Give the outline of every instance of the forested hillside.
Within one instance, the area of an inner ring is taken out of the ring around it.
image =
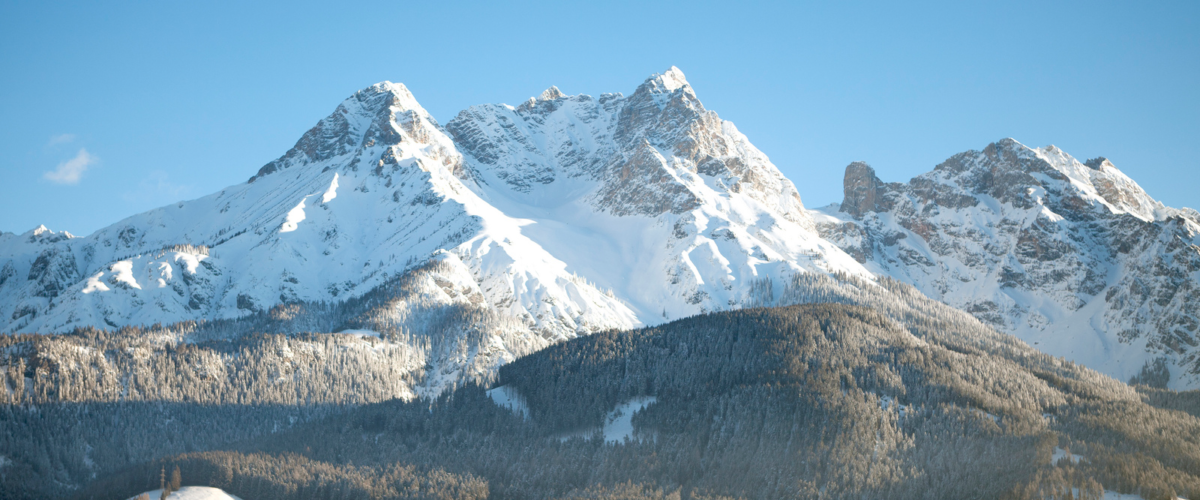
[[[601,333],[550,347],[502,367],[498,382],[517,396],[520,412],[496,405],[483,386],[469,385],[435,400],[391,401],[364,405],[218,448],[225,451],[162,457],[104,477],[73,494],[79,498],[120,497],[156,487],[160,469],[180,465],[186,484],[208,484],[247,498],[351,498],[466,498],[485,487],[487,498],[1068,498],[1097,498],[1107,489],[1149,498],[1200,497],[1200,419],[1186,412],[1189,397],[1151,389],[1142,393],[1092,371],[1037,352],[962,315],[920,309],[883,304],[878,308],[828,303],[706,314],[647,329]],[[654,397],[653,402],[632,416],[632,431],[618,444],[602,438],[601,428],[614,409],[637,397]],[[826,283],[825,299],[849,302],[854,282]],[[882,292],[862,288],[860,297]]]
[[[173,454],[203,450],[273,432],[366,403],[431,396],[468,381],[487,383],[494,378],[497,365],[548,344],[518,323],[474,302],[444,277],[454,270],[441,261],[430,261],[367,294],[336,303],[295,303],[250,315],[244,319],[121,328],[117,330],[79,329],[66,335],[0,335],[0,498],[40,498],[59,496],[119,468]]]

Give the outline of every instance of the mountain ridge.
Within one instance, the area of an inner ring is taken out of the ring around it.
[[[485,149],[464,146],[473,156],[465,158],[454,142],[402,84],[382,82],[355,93],[303,135],[287,153],[261,167],[249,180],[212,195],[135,215],[83,238],[52,237],[59,246],[45,249],[11,243],[0,254],[28,283],[0,288],[10,331],[62,331],[75,325],[106,327],[207,318],[227,318],[297,300],[331,300],[368,289],[441,250],[455,253],[487,291],[488,300],[560,339],[598,329],[639,325],[641,321],[618,301],[572,277],[564,265],[522,234],[529,220],[507,216],[483,199],[528,192],[533,184],[586,177],[593,183],[586,208],[611,224],[646,216],[664,216],[653,225],[676,235],[706,228],[706,223],[674,218],[700,208],[702,197],[748,195],[754,217],[781,218],[814,230],[793,187],[734,127],[703,108],[680,70],[674,68],[649,78],[628,98],[608,93],[599,100],[621,109],[603,120],[610,130],[594,130],[593,143],[619,139],[624,143],[602,144],[589,172],[527,161],[529,172],[510,162],[500,169],[482,170]],[[737,277],[709,237],[699,237],[704,267],[690,261],[654,273],[691,282],[686,293],[676,293],[674,311],[639,312],[646,317],[673,317],[737,305],[745,291],[730,288]],[[571,102],[596,104],[591,96],[567,96],[553,87],[519,108],[490,105],[540,118]],[[824,267],[864,274],[862,269],[812,233],[804,245],[841,261]],[[313,261],[362,265],[363,272],[311,272]],[[352,226],[347,218],[404,226],[394,233]],[[796,250],[772,253],[758,242],[757,257],[795,261]],[[372,254],[367,248],[409,246],[407,256]],[[747,160],[759,166],[734,172],[707,152],[719,152],[736,171]],[[230,259],[275,263],[238,268]],[[707,184],[695,171],[715,173],[724,176]],[[604,166],[599,158],[617,155],[624,161]],[[512,188],[503,194],[487,186],[501,182]],[[550,304],[536,296],[552,288]],[[681,153],[685,162],[710,162],[678,168]],[[463,112],[450,130],[463,130]],[[348,215],[339,215],[340,207],[356,203]],[[803,271],[803,267],[783,266],[781,273]],[[680,250],[691,255],[695,242]],[[721,289],[704,288],[714,280]],[[108,300],[114,293],[126,300]]]
[[[1125,380],[1163,354],[1173,359],[1174,384],[1196,384],[1199,365],[1194,307],[1200,213],[1163,206],[1103,157],[1081,163],[1053,146],[1034,150],[1009,139],[955,156],[907,184],[882,182],[865,162],[848,166],[842,205],[806,210],[794,185],[732,124],[704,106],[680,69],[674,67],[646,79],[632,94],[568,95],[554,86],[516,106],[495,103],[473,106],[440,125],[402,84],[383,81],[355,93],[246,181],[211,195],[134,215],[82,238],[41,228],[20,235],[0,233],[0,331],[59,332],[82,326],[101,328],[248,317],[285,304],[335,302],[365,294],[435,259],[447,268],[429,275],[427,295],[450,305],[462,299],[520,322],[524,333],[487,340],[512,347],[507,359],[530,343],[555,342],[599,331],[650,325],[697,314],[770,303],[799,275],[891,276],[1056,354],[1075,357]],[[1095,309],[1073,333],[1046,337],[1071,317],[1090,303]],[[1073,354],[1071,342],[1084,337],[1094,344],[1086,356]],[[1105,291],[1110,308],[1090,299]]]
[[[1103,157],[1081,163],[1057,147],[1031,148],[1007,138],[978,151],[960,153],[907,183],[884,183],[867,164],[856,162],[846,168],[843,203],[820,208],[822,233],[876,272],[913,284],[929,296],[968,311],[998,329],[1013,334],[1050,353],[1075,359],[1125,381],[1160,356],[1171,358],[1175,387],[1195,386],[1198,320],[1193,307],[1200,298],[1196,283],[1200,278],[1200,218],[1194,210],[1165,207]]]

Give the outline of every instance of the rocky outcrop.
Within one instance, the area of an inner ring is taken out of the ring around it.
[[[860,217],[866,213],[886,210],[880,203],[885,195],[883,182],[877,177],[873,168],[863,162],[853,162],[846,169],[844,180],[844,198],[842,204],[843,211],[856,217]]]

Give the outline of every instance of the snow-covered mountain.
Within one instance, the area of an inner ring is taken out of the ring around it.
[[[464,164],[480,196],[509,215],[529,221],[523,232],[585,278],[615,292],[645,323],[654,323],[707,311],[723,310],[763,301],[756,294],[773,295],[789,275],[808,272],[868,275],[863,267],[819,235],[793,184],[729,122],[706,110],[680,70],[672,68],[643,82],[630,97],[616,94],[566,96],[554,87],[518,106],[482,105],[463,111],[446,125],[465,158]]]
[[[0,284],[0,313],[7,332],[57,332],[80,326],[110,327],[198,319],[233,318],[284,303],[303,301],[333,301],[363,293],[431,257],[464,267],[487,302],[549,337],[564,338],[599,329],[628,327],[638,324],[636,316],[621,302],[570,273],[564,264],[521,233],[522,224],[483,201],[461,178],[464,164],[451,139],[401,84],[380,83],[355,94],[303,136],[287,154],[261,168],[250,180],[208,196],[136,215],[81,239],[40,229],[21,235],[4,234],[0,244],[5,279]]]
[[[377,327],[427,340],[408,346],[425,358],[425,384],[413,390],[435,393],[459,379],[485,377],[498,365],[554,342],[607,329],[653,324],[702,312],[780,303],[805,276],[894,277],[1041,348],[1125,379],[1162,353],[1170,354],[1175,374],[1200,372],[1196,349],[1200,214],[1159,204],[1103,158],[1083,165],[1056,148],[1030,149],[1010,140],[956,156],[908,184],[883,184],[864,163],[847,169],[845,203],[818,211],[806,211],[793,184],[734,126],[703,106],[681,71],[674,68],[645,80],[632,94],[566,95],[554,87],[516,106],[497,104],[470,107],[441,127],[403,85],[384,82],[357,92],[303,136],[294,147],[244,182],[208,196],[141,213],[82,238],[41,228],[22,234],[0,233],[0,332],[65,332],[77,327],[107,328],[198,320],[284,318],[280,305],[336,303],[404,284],[384,302],[355,305],[359,318],[332,329]]]
[[[1140,371],[1146,362],[1164,355],[1171,361],[1172,387],[1195,387],[1200,369],[1200,217],[1196,210],[1165,207],[1103,157],[1081,163],[1057,147],[1031,148],[1007,138],[981,150],[958,154],[908,183],[883,183],[865,163],[853,163],[846,169],[844,202],[821,209],[816,216],[821,233],[875,272],[910,283],[929,296],[968,311],[999,330],[1013,334],[1045,352],[1066,357],[1125,381]]]
[[[442,261],[425,297],[476,304],[522,322],[530,334],[552,342],[609,328],[627,328],[706,311],[738,307],[772,295],[794,273],[814,272],[870,276],[864,267],[818,235],[792,184],[731,124],[704,109],[678,68],[649,78],[632,95],[564,96],[555,88],[519,106],[487,105],[467,109],[443,129],[402,85],[384,82],[356,93],[304,135],[291,150],[244,182],[214,194],[136,215],[82,238],[44,229],[0,236],[0,332],[60,332],[83,326],[107,327],[242,317],[293,302],[334,302],[361,295],[433,259]]]

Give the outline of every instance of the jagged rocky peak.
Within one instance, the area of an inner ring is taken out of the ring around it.
[[[681,70],[673,66],[668,71],[651,76],[630,96],[619,114],[614,138],[629,145],[638,144],[644,140],[667,156],[669,161],[680,160],[684,169],[712,178],[711,184],[720,190],[744,194],[776,210],[787,219],[811,229],[813,225],[793,184],[785,178],[761,151],[757,150],[732,123],[721,119],[716,112],[706,110]]]
[[[648,91],[657,93],[660,92],[672,92],[676,90],[686,88],[690,91],[690,86],[684,74],[678,67],[673,66],[665,72],[651,76],[642,86],[646,86]]]
[[[1104,158],[1096,158],[1085,164],[1054,145],[1033,149],[1010,137],[989,145],[982,151],[970,151],[956,155],[937,167],[934,172],[922,177],[939,182],[956,184],[971,193],[989,195],[1004,203],[1026,208],[1045,203],[1057,212],[1075,212],[1086,209],[1116,214],[1129,214],[1143,220],[1162,220],[1177,213],[1151,197],[1135,182]]]
[[[40,243],[47,244],[70,239],[75,238],[74,235],[66,231],[56,232],[47,228],[44,224],[37,227],[24,233],[30,243]]]
[[[519,111],[526,112],[532,111],[539,108],[539,104],[556,101],[556,100],[569,97],[558,89],[557,86],[551,86],[536,97],[531,97],[517,108]],[[553,111],[553,106],[548,109],[542,109],[543,112]]]
[[[538,204],[560,198],[538,187],[561,181],[572,183],[558,191],[582,192],[599,210],[614,214],[652,216],[689,211],[720,193],[742,195],[766,206],[784,218],[810,229],[814,227],[793,184],[734,126],[703,106],[681,70],[674,68],[648,77],[628,98],[619,93],[605,94],[598,99],[585,95],[566,96],[553,87],[516,107],[501,105],[476,105],[460,113],[446,127],[483,183],[513,191],[519,197]]]
[[[321,120],[301,137],[294,147],[282,156],[264,166],[248,182],[253,182],[262,176],[298,165],[324,162],[345,156],[348,165],[357,165],[351,159],[387,162],[397,155],[389,148],[409,143],[416,145],[433,145],[428,154],[448,165],[456,163],[457,157],[452,144],[436,121],[417,101],[411,92],[402,84],[385,81],[360,90],[340,104],[332,114]],[[370,158],[356,158],[367,152],[373,152]]]
[[[1107,167],[1115,169],[1115,166],[1106,158],[1101,156],[1101,157],[1092,158],[1084,162],[1085,165],[1094,170],[1102,170]]]
[[[644,81],[627,100],[619,116],[618,127],[615,133],[617,140],[634,141],[641,137],[647,138],[654,146],[672,148],[685,135],[695,135],[703,129],[711,129],[721,123],[715,113],[708,113],[681,71],[675,66],[666,72],[653,75]],[[679,151],[686,157],[693,157],[699,151]]]
[[[1025,193],[1024,187],[1037,183],[1037,179],[1031,176],[1032,172],[1051,170],[1048,164],[1038,165],[1036,152],[1011,138],[1006,138],[990,144],[981,151],[972,150],[957,154],[938,165],[927,177],[944,183],[956,184],[970,192],[991,194],[1001,201],[1008,201],[1013,196],[1022,197]]]
[[[551,86],[539,95],[538,100],[545,101],[551,100],[555,100],[561,98],[568,97],[559,90],[557,86]]]

